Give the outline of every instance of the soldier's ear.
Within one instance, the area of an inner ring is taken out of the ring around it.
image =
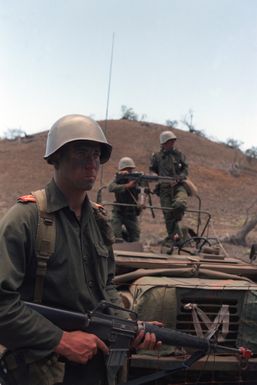
[[[56,151],[57,152],[53,154],[47,159],[48,163],[53,165],[55,169],[58,169],[60,164],[61,159],[63,158],[63,152],[60,148],[60,150]]]

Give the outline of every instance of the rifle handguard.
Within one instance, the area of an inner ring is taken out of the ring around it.
[[[207,339],[198,337],[171,329],[159,327],[153,324],[145,322],[139,321],[139,329],[144,330],[145,333],[149,332],[155,334],[157,339],[168,345],[185,347],[189,348],[193,348],[204,351],[208,354],[209,352],[222,353],[235,354],[239,354],[241,358],[248,360],[253,354],[251,350],[245,347],[233,348],[228,347],[216,344],[212,342]]]

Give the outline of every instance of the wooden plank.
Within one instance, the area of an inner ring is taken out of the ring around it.
[[[225,355],[221,356],[215,355],[211,355],[201,358],[189,369],[195,371],[195,370],[208,371],[218,371],[222,370],[225,371],[240,370],[240,362],[236,356],[231,356]],[[181,363],[185,358],[184,356],[180,357],[157,357],[145,355],[136,354],[131,356],[131,367],[143,368],[148,369],[156,369],[163,370],[172,369],[173,367],[177,367],[178,363]],[[257,371],[257,358],[252,358],[248,361],[247,370],[252,371]]]
[[[148,268],[152,269],[155,268],[175,268],[188,267],[193,266],[197,264],[200,268],[216,271],[248,277],[257,277],[257,269],[255,265],[245,264],[243,262],[239,264],[235,263],[226,264],[222,264],[219,262],[193,261],[189,261],[181,260],[183,261],[168,259],[164,260],[160,260],[153,258],[142,259],[140,258],[127,258],[116,256],[115,259],[117,267],[126,267],[138,269],[141,268],[147,269]]]
[[[181,254],[181,255],[174,254],[170,255],[157,253],[141,252],[130,251],[122,250],[114,250],[114,254],[116,258],[123,258],[127,260],[146,260],[144,259],[157,260],[155,259],[167,261],[168,260],[182,262],[186,263],[191,261],[196,262],[204,261],[206,262],[210,261],[211,262],[216,259],[218,263],[222,263],[226,264],[229,263],[240,264],[240,265],[245,263],[238,259],[227,257],[215,255],[211,256],[208,254],[201,256],[191,256],[190,254],[186,255]]]
[[[118,257],[129,257],[133,259],[136,258],[149,258],[168,260],[171,256],[164,254],[144,252],[139,252],[124,250],[115,250],[114,248],[114,255]]]

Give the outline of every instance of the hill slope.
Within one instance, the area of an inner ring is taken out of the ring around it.
[[[178,138],[177,146],[188,158],[190,170],[190,177],[198,188],[203,210],[210,211],[216,230],[219,234],[236,231],[243,223],[248,208],[253,205],[256,198],[257,184],[257,161],[247,161],[243,154],[224,145],[213,142],[205,138],[177,129],[173,129]],[[1,189],[0,194],[0,211],[1,215],[13,204],[18,196],[44,186],[52,175],[52,169],[43,159],[47,133],[43,132],[24,139],[11,141],[7,140],[0,141],[0,165],[1,169],[0,176]],[[123,156],[130,156],[136,161],[138,171],[148,172],[149,157],[153,151],[159,151],[159,135],[161,131],[166,130],[167,126],[142,122],[122,120],[111,120],[107,122],[100,122],[101,126],[105,129],[108,140],[113,146],[113,153],[111,159],[104,167],[95,188],[91,193],[91,199],[95,200],[95,194],[101,183],[106,184],[111,180],[116,170],[118,160]],[[239,163],[242,171],[239,177],[233,177],[229,171],[235,161]],[[197,207],[198,203],[191,197],[190,207]],[[104,199],[113,200],[111,194],[105,193]],[[154,203],[157,204],[158,200],[154,197]],[[150,221],[150,213],[148,218],[146,222]]]

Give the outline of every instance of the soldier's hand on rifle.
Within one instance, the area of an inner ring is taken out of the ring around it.
[[[145,187],[144,189],[144,193],[148,195],[151,194],[151,189],[149,187]]]
[[[72,332],[64,332],[60,341],[55,350],[56,353],[61,355],[69,360],[77,363],[84,364],[88,362],[96,354],[99,349],[106,354],[108,354],[109,350],[105,343],[99,338],[93,334],[80,331],[74,331]]]
[[[180,181],[178,179],[174,179],[174,180],[169,182],[170,186],[173,187],[179,183]]]
[[[127,189],[131,189],[135,187],[137,183],[137,181],[136,180],[133,180],[129,181],[129,182],[125,184],[125,188]]]
[[[159,349],[162,344],[162,342],[161,341],[157,341],[156,336],[154,333],[146,333],[145,334],[143,330],[141,330],[134,339],[132,343],[132,347],[137,350],[141,349],[146,350],[154,350]],[[163,327],[163,323],[156,321],[151,321],[153,322],[148,322],[150,323],[160,327]]]

